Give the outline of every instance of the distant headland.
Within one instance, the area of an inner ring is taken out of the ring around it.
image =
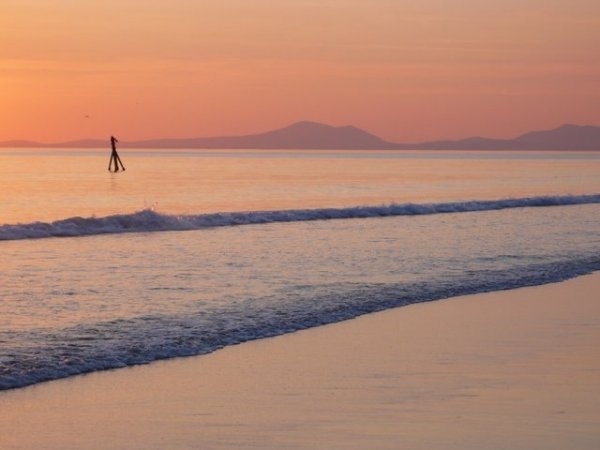
[[[258,134],[237,136],[161,139],[121,142],[121,148],[201,149],[352,149],[375,150],[600,150],[600,127],[566,124],[552,130],[532,131],[511,139],[498,139],[482,137],[474,137],[458,140],[443,140],[414,143],[397,143],[385,141],[377,136],[354,126],[345,126],[337,127],[315,122],[303,121],[282,128]],[[86,139],[82,140],[54,143],[41,143],[32,141],[18,140],[0,142],[0,147],[85,148],[105,148],[109,140]]]

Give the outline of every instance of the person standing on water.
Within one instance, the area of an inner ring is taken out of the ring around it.
[[[116,143],[119,141],[113,136],[110,138],[112,150],[108,168],[109,171],[117,172],[121,170],[125,171],[126,170],[116,150]],[[114,161],[114,170],[111,169]],[[120,164],[121,169],[118,168]]]

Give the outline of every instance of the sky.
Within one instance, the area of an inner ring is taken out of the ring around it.
[[[339,126],[352,124],[392,141],[403,142],[472,136],[511,137],[533,129],[546,129],[569,123],[600,125],[600,0],[262,0],[0,0],[0,140],[25,139],[50,142],[115,135],[122,140],[250,134],[280,127],[304,119]]]

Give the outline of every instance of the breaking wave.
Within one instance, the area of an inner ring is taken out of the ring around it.
[[[0,391],[90,372],[149,363],[157,360],[210,353],[221,348],[251,340],[270,337],[344,320],[386,309],[458,296],[552,283],[600,270],[600,258],[596,255],[570,260],[562,260],[498,270],[479,269],[456,277],[435,279],[413,283],[349,285],[345,284],[331,285],[329,292],[314,296],[297,294],[297,298],[249,299],[234,305],[176,315],[163,315],[157,314],[90,324],[83,324],[59,330],[32,330],[22,335],[0,332],[6,355],[0,362]]]
[[[52,222],[36,222],[24,224],[10,224],[0,225],[0,240],[35,239],[53,237],[69,237],[132,232],[144,232],[190,230],[217,227],[262,224],[280,222],[296,222],[320,220],[367,218],[397,216],[404,216],[485,211],[518,208],[594,204],[600,203],[600,193],[587,195],[545,196],[491,200],[476,200],[459,202],[429,203],[418,204],[412,203],[340,208],[305,209],[244,212],[227,212],[192,215],[170,215],[158,213],[151,209],[147,209],[131,214],[121,214],[104,217],[74,217]]]

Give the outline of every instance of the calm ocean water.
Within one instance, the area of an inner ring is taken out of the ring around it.
[[[557,281],[600,269],[600,153],[547,152],[189,151],[121,151],[126,173],[108,174],[108,151],[30,150],[0,150],[0,390],[96,370],[121,367],[170,357],[200,354],[247,340],[290,332],[397,306],[467,294]]]

